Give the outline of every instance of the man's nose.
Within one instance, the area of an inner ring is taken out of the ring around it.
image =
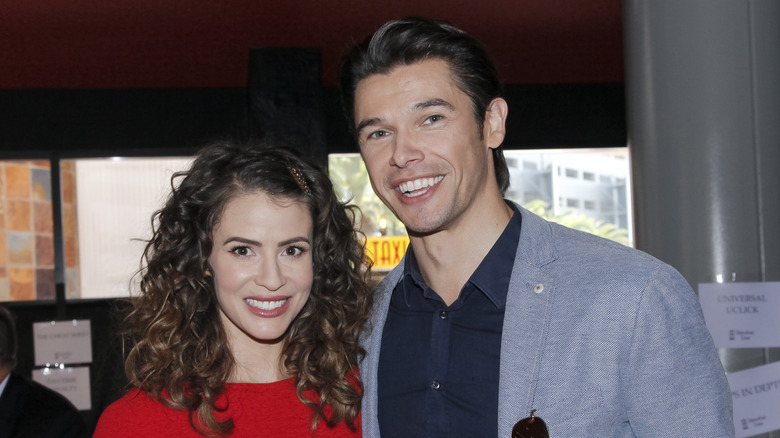
[[[411,163],[422,159],[423,155],[422,151],[419,146],[419,140],[411,133],[399,131],[395,135],[393,143],[393,152],[390,163],[391,165],[403,168],[407,166]]]

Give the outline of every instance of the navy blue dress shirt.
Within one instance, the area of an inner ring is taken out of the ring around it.
[[[501,337],[506,298],[521,228],[521,215],[517,210],[497,241],[461,290],[458,299],[449,306],[424,282],[411,247],[405,258],[405,276],[394,289],[383,334],[378,369],[378,417],[381,434],[386,437],[477,437],[496,436]]]

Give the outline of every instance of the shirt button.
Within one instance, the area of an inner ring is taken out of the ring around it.
[[[448,312],[446,311],[440,311],[439,316],[442,320],[446,319],[448,316]]]
[[[544,285],[542,284],[537,284],[534,288],[534,292],[538,294],[541,293],[544,289]]]
[[[441,386],[439,382],[435,380],[431,383],[430,387],[435,390],[438,390],[440,387]]]

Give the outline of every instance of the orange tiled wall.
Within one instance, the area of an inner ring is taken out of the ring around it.
[[[80,281],[78,245],[78,235],[76,207],[76,187],[75,160],[62,160],[60,164],[62,198],[65,266],[66,296],[69,298],[76,298],[80,297]]]
[[[52,214],[51,172],[49,161],[0,161],[0,301],[17,301],[55,298],[53,221]],[[73,184],[66,190],[70,199],[70,209],[73,210]]]

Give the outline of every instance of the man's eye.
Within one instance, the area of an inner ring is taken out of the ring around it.
[[[425,123],[428,124],[434,123],[439,121],[443,119],[443,116],[436,114],[430,116],[425,119]]]
[[[377,139],[383,137],[387,135],[387,133],[388,132],[384,131],[379,130],[381,131],[375,131],[370,134],[369,134],[367,138],[372,139]]]

